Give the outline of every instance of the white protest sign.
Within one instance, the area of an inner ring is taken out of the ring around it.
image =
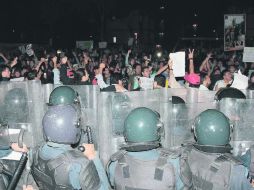
[[[240,90],[247,89],[248,85],[248,77],[244,75],[243,76],[241,72],[239,69],[238,73],[234,73],[234,80],[231,86],[232,87],[236,88]]]
[[[170,58],[173,62],[173,72],[175,77],[181,77],[185,76],[185,52],[177,52],[175,53],[170,53]]]
[[[243,60],[243,62],[254,62],[254,47],[244,47]]]

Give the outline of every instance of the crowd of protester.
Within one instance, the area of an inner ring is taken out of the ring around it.
[[[18,50],[7,52],[3,50],[0,54],[0,81],[7,81],[41,80],[42,84],[52,83],[53,84],[76,85],[99,85],[101,91],[114,91],[119,92],[144,90],[160,88],[182,88],[191,87],[198,88],[202,90],[217,90],[223,87],[229,86],[232,82],[234,73],[240,71],[249,78],[249,89],[254,89],[254,63],[246,63],[242,62],[242,52],[224,52],[222,48],[212,49],[198,48],[190,50],[186,48],[181,51],[186,51],[186,75],[182,78],[175,78],[172,66],[174,64],[168,57],[169,52],[165,52],[156,50],[148,52],[139,52],[130,50],[108,49],[101,50],[95,49],[91,51],[77,49],[72,51],[64,50],[50,51],[42,48],[33,52],[32,56],[29,56],[25,53],[21,54]]]

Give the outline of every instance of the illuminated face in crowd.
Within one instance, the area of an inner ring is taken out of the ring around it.
[[[143,77],[150,77],[151,72],[149,68],[145,68],[143,72],[142,73]]]
[[[136,65],[135,71],[136,75],[141,75],[141,66],[139,64],[137,67]]]
[[[66,56],[62,58],[61,61],[62,64],[66,64],[68,59]]]
[[[230,72],[226,72],[223,77],[223,79],[227,81],[231,81],[232,79],[232,74]]]

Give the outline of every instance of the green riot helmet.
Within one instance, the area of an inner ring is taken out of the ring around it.
[[[231,150],[231,148],[229,145],[230,140],[231,128],[229,121],[229,119],[221,112],[217,110],[213,109],[208,109],[197,116],[194,122],[194,134],[197,142],[196,147],[206,152],[211,152],[218,153],[227,152]]]
[[[71,87],[67,86],[60,86],[56,88],[51,92],[49,99],[49,104],[50,106],[61,105],[66,105],[70,104],[75,105],[79,105],[80,108],[80,105],[79,96],[77,92],[72,89]]]
[[[11,123],[25,123],[27,122],[28,114],[29,114],[28,109],[28,100],[27,95],[24,89],[20,88],[13,88],[7,92],[4,98],[4,116],[3,120],[6,122]]]
[[[148,108],[142,107],[132,110],[130,113],[127,117],[124,123],[124,135],[127,145],[122,147],[123,148],[129,151],[144,151],[154,149],[159,147],[160,145],[161,134],[163,130],[163,125],[161,121],[160,120],[159,114]]]

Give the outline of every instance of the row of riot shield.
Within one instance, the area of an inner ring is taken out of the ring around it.
[[[254,111],[254,100],[253,91],[243,91],[247,98],[246,100],[224,99],[219,102],[214,100],[215,95],[215,91],[200,91],[197,89],[163,89],[134,92],[117,93],[113,92],[101,92],[97,86],[90,86],[84,85],[80,86],[69,86],[79,93],[81,108],[81,127],[91,126],[92,130],[92,135],[96,147],[104,164],[109,160],[110,156],[118,150],[120,145],[124,142],[123,129],[124,131],[124,122],[129,113],[134,109],[138,107],[147,107],[159,113],[160,118],[164,125],[164,138],[162,138],[162,147],[176,147],[182,144],[195,141],[191,130],[193,121],[198,114],[207,109],[217,109],[223,112],[230,120],[234,127],[231,139],[231,142],[234,148],[233,153],[236,155],[242,155],[254,141],[254,119],[253,115]],[[1,83],[0,88],[0,115],[1,123],[5,123],[9,125],[9,134],[11,137],[10,141],[14,142],[23,140],[28,146],[33,147],[43,142],[42,121],[43,116],[48,108],[49,95],[56,86],[48,84],[42,86],[40,82],[32,81],[26,82],[17,82]],[[0,146],[3,146],[8,142],[8,138],[1,138],[6,135],[3,125],[1,125],[0,133],[1,137]],[[173,96],[180,96],[185,102],[185,104],[175,104],[171,101]],[[23,135],[20,131],[26,131]]]

